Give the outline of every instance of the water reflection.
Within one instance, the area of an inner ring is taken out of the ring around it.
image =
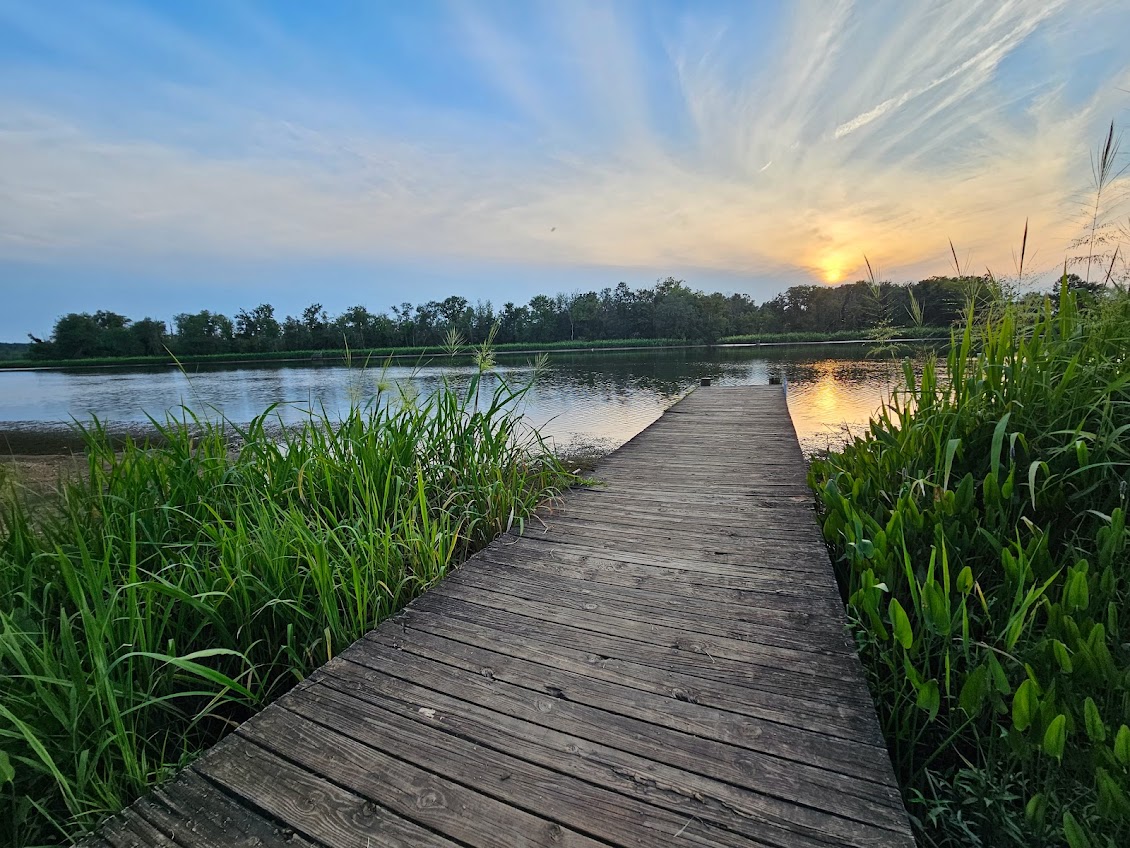
[[[901,375],[901,363],[867,358],[860,349],[738,347],[558,354],[551,357],[549,369],[524,398],[523,409],[532,423],[559,444],[609,449],[618,446],[648,425],[705,375],[719,385],[766,384],[771,376],[786,378],[789,388],[789,406],[804,449],[817,450],[840,438],[844,428],[864,424]],[[413,366],[353,368],[309,363],[292,363],[245,368],[201,367],[184,373],[172,368],[148,369],[0,372],[0,420],[8,429],[41,427],[94,416],[114,424],[143,423],[179,407],[220,411],[233,421],[245,422],[274,404],[282,421],[295,422],[313,408],[335,414],[353,402],[371,398],[382,388],[399,384],[423,395],[431,392],[445,379],[464,391],[474,373],[471,365],[451,365],[434,361]],[[533,377],[533,366],[522,357],[499,356],[498,377],[518,384]],[[485,381],[483,392],[491,392],[493,380]]]

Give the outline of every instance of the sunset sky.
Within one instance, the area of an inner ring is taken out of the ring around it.
[[[1130,5],[1123,0],[940,2],[517,2],[49,2],[0,0],[0,341],[47,334],[61,312],[111,309],[136,317],[273,303],[283,315],[319,300],[333,313],[358,302],[375,309],[447,296],[523,302],[535,293],[645,284],[673,274],[697,288],[747,292],[760,302],[793,283],[858,279],[865,252],[894,281],[948,272],[950,238],[973,269],[1010,273],[1026,217],[1037,270],[1058,266],[1079,225],[1090,177],[1089,153],[1111,120],[1130,124]]]

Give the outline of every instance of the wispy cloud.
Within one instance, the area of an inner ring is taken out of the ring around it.
[[[704,20],[696,4],[676,23],[649,18],[636,7],[574,3],[541,11],[518,31],[505,21],[463,11],[446,23],[459,37],[434,47],[435,56],[456,56],[474,91],[463,101],[407,91],[393,69],[345,82],[264,73],[206,38],[155,16],[114,13],[132,41],[156,40],[190,69],[174,74],[154,59],[145,78],[123,85],[118,54],[78,26],[22,12],[17,21],[29,38],[77,61],[56,66],[39,59],[9,60],[10,82],[0,85],[0,259],[69,263],[147,257],[156,262],[185,256],[405,258],[447,257],[530,264],[705,268],[738,274],[814,275],[831,281],[857,272],[863,252],[880,257],[890,273],[942,270],[948,237],[983,264],[1004,265],[1025,217],[1052,262],[1074,232],[1063,202],[1086,180],[1091,137],[1125,102],[1130,75],[1127,63],[1109,65],[1084,88],[1066,86],[1056,53],[1101,57],[1130,26],[1130,13],[1111,3],[859,4],[822,2],[792,6],[784,17],[759,18],[743,13]],[[269,40],[280,70],[326,52],[262,20],[253,29]],[[82,96],[56,96],[31,83],[42,71]],[[87,105],[103,98],[120,121],[103,119]]]

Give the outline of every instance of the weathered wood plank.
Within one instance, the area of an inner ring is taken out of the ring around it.
[[[745,616],[754,610],[788,626],[790,622],[803,627],[818,621],[834,629],[839,627],[839,603],[830,597],[814,598],[805,595],[795,601],[793,596],[774,591],[756,581],[743,581],[737,586],[733,580],[709,581],[687,571],[665,569],[655,566],[637,566],[605,560],[589,559],[583,563],[539,554],[519,553],[512,548],[491,547],[481,553],[480,562],[583,581],[590,586],[646,590],[657,603],[681,605],[688,598],[711,605],[717,614]],[[768,583],[775,589],[775,580]]]
[[[473,601],[481,605],[521,612],[531,618],[572,625],[580,629],[608,635],[627,634],[640,641],[650,641],[687,651],[758,665],[788,665],[810,676],[809,685],[819,686],[828,681],[854,683],[859,681],[854,669],[846,662],[847,654],[809,652],[698,632],[693,628],[656,623],[647,617],[619,615],[619,607],[609,607],[606,612],[596,608],[578,611],[551,601],[539,600],[533,591],[522,593],[498,582],[492,591],[460,581],[451,580],[433,593],[439,595]]]
[[[366,719],[382,715],[400,720],[397,731],[415,739],[421,733],[433,744],[448,745],[447,734],[479,747],[527,761],[635,801],[648,820],[641,825],[647,844],[664,844],[676,834],[695,840],[705,833],[698,825],[710,822],[743,837],[741,844],[752,846],[826,846],[830,843],[822,836],[803,833],[729,804],[725,799],[739,794],[725,784],[717,784],[719,798],[704,795],[700,786],[692,790],[682,772],[576,737],[489,710],[364,668],[359,672],[327,675],[313,693],[312,710],[324,707],[329,712],[325,702],[345,698],[341,703]],[[578,806],[577,813],[591,816],[591,804]],[[405,728],[413,723],[421,726],[415,735]],[[609,802],[617,810],[624,802],[613,797]],[[361,712],[353,698],[371,706]],[[624,824],[635,827],[634,811]],[[715,830],[707,829],[712,838],[719,838]],[[631,844],[638,837],[626,837]],[[358,686],[359,676],[366,682]]]
[[[573,647],[568,637],[554,639],[554,634],[544,629],[487,626],[482,620],[467,620],[453,614],[449,604],[443,615],[436,615],[418,608],[406,613],[406,627],[489,649],[511,656],[689,703],[703,705],[877,747],[886,756],[881,738],[863,739],[852,726],[869,718],[871,703],[800,701],[791,695],[781,695],[757,685],[757,681],[726,674],[704,678],[639,662],[621,642],[606,649],[616,651],[616,655],[590,653]]]
[[[798,729],[784,723],[732,714],[697,702],[639,691],[546,663],[535,663],[500,652],[429,633],[411,633],[411,638],[374,633],[370,637],[383,647],[453,666],[478,675],[488,668],[491,679],[508,683],[543,694],[715,741],[798,763],[797,773],[835,784],[839,790],[890,801],[894,798],[887,783],[878,792],[870,784],[881,771],[875,766],[886,759],[886,752],[837,737]],[[806,770],[808,765],[834,773],[834,778]],[[845,782],[838,778],[841,774],[859,779]]]
[[[828,643],[845,634],[842,625],[834,619],[805,610],[772,608],[769,604],[737,604],[707,599],[691,588],[679,595],[653,591],[650,586],[607,585],[600,581],[559,572],[550,574],[519,560],[510,563],[484,556],[481,561],[491,565],[473,572],[493,580],[512,581],[549,592],[562,593],[580,600],[590,599],[599,603],[629,605],[642,615],[673,623],[688,618],[695,620],[703,632],[757,641],[760,634],[768,643],[827,650]],[[467,582],[472,583],[475,577],[467,577]]]
[[[357,741],[339,731],[342,715],[334,728],[324,723],[324,715],[316,709],[312,717],[277,705],[264,711],[256,722],[247,722],[238,733],[315,775],[322,775],[416,824],[443,833],[460,842],[491,848],[526,848],[552,843],[567,848],[597,848],[604,843],[542,818],[448,779],[448,775],[462,767],[457,758],[469,752],[449,749],[444,756],[431,762],[431,768],[442,771],[442,776]],[[546,791],[553,786],[533,787],[529,781],[515,780],[516,791]],[[480,783],[489,781],[489,773],[479,772]],[[299,710],[306,699],[290,699]],[[310,719],[322,718],[320,725]]]
[[[188,768],[171,783],[134,805],[137,812],[179,844],[191,848],[223,848],[228,845],[243,848],[311,848],[315,845],[289,829],[264,818],[238,802]]]
[[[256,745],[244,737],[230,737],[191,768],[288,826],[329,848],[350,848],[432,846],[436,848],[452,848],[458,843],[396,815],[385,807],[346,789]]]
[[[634,755],[637,762],[646,761],[675,769],[687,790],[717,791],[717,781],[745,788],[743,810],[851,844],[880,844],[889,832],[896,832],[903,811],[881,802],[840,794],[821,784],[812,784],[799,777],[796,765],[676,731],[661,730],[646,722],[615,715],[547,693],[542,695],[480,673],[465,672],[453,667],[399,659],[389,652],[379,652],[359,643],[347,658],[400,679],[403,684],[413,684],[466,701],[489,711],[524,719],[529,724],[570,734],[605,747]]]

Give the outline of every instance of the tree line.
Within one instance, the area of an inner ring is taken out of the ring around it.
[[[530,343],[624,339],[667,339],[711,343],[730,337],[750,337],[786,333],[831,333],[854,331],[865,334],[879,327],[947,326],[960,318],[971,287],[984,282],[981,278],[933,277],[913,283],[898,284],[861,281],[833,286],[797,285],[758,305],[745,294],[706,293],[692,289],[683,281],[668,277],[650,288],[632,288],[625,283],[597,291],[536,295],[524,306],[509,301],[497,310],[489,300],[472,303],[459,295],[415,305],[405,301],[386,312],[373,312],[360,304],[333,316],[315,302],[298,314],[279,317],[268,302],[239,312],[233,317],[209,310],[177,314],[170,324],[150,317],[134,320],[114,312],[72,313],[59,317],[48,340],[30,335],[29,358],[44,360],[165,355],[194,355],[414,347],[439,344],[454,330],[465,342],[482,343],[497,324],[496,343]]]

